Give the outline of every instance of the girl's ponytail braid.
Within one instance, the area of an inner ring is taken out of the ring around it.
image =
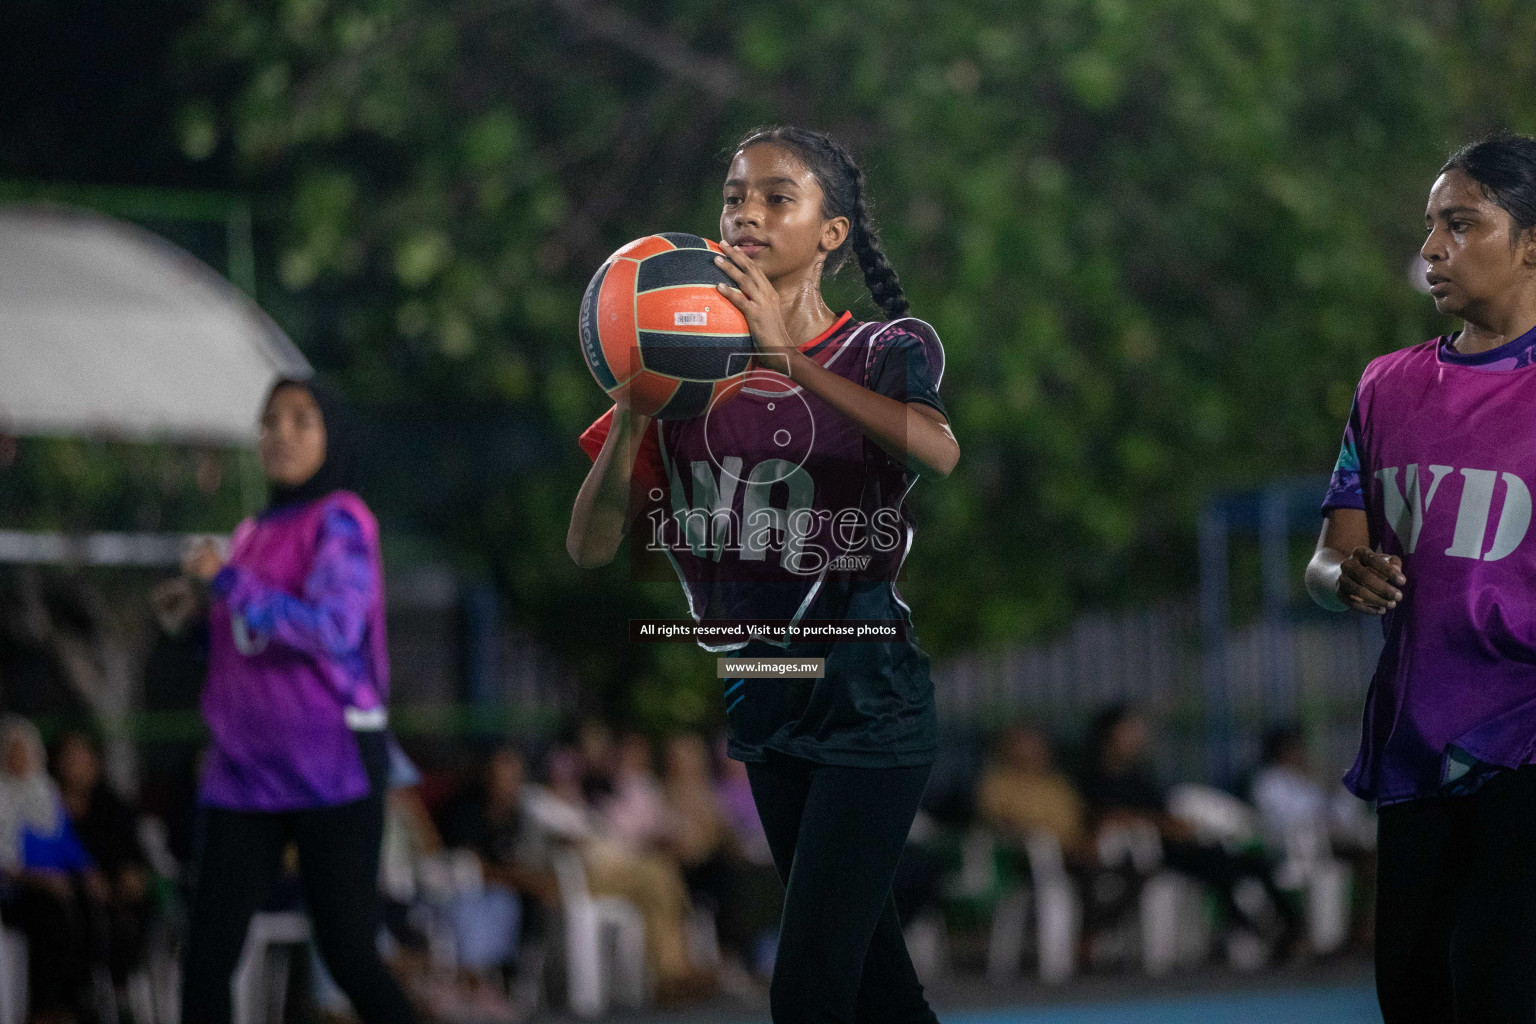
[[[866,196],[866,176],[848,151],[828,136],[827,143],[842,165],[852,184],[854,208],[849,214],[851,224],[850,241],[872,298],[891,320],[905,316],[910,309],[897,273],[885,254],[880,241],[878,228],[873,219]]]

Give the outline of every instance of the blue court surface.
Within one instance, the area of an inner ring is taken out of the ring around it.
[[[994,985],[978,978],[949,979],[928,988],[940,1024],[1382,1024],[1368,965],[1359,959],[1293,968],[1268,978],[1245,977],[1217,969],[1190,972],[1158,980],[1128,976],[1082,978],[1066,988],[1050,989],[1023,980],[1015,984]],[[767,995],[764,991],[755,1006],[743,1006],[740,997],[719,997],[706,1003],[685,1008],[613,1013],[612,1024],[769,1024]],[[582,1024],[579,1019],[558,1013],[536,1016],[529,1024]]]
[[[943,1024],[1133,1024],[1380,1024],[1381,1018],[1373,988],[1352,986],[1335,988],[1172,997],[1095,1004],[968,1011],[952,1011],[939,1014]]]
[[[1165,995],[1136,999],[1118,998],[1099,1002],[968,1009],[937,1008],[940,1024],[1381,1024],[1382,1020],[1372,986],[1351,984],[1335,986],[1264,990],[1195,995]],[[723,1018],[733,1024],[767,1024],[767,1011],[745,1019],[736,1013]],[[671,1021],[704,1024],[713,1018],[684,1013],[667,1017]],[[635,1021],[656,1019],[651,1017],[620,1015],[614,1020]]]

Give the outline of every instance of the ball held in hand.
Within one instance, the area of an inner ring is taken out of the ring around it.
[[[638,413],[667,420],[697,417],[739,388],[751,364],[754,345],[745,317],[715,286],[731,280],[713,263],[720,247],[712,241],[687,233],[664,233],[641,238],[620,248],[604,262],[591,280],[581,304],[579,326],[583,355],[594,377],[616,403]]]

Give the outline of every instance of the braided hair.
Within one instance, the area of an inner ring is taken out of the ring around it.
[[[905,316],[910,308],[896,272],[883,251],[878,230],[870,211],[865,174],[847,149],[824,132],[793,126],[769,126],[750,131],[734,149],[738,152],[757,144],[775,144],[791,150],[815,178],[823,193],[823,217],[848,217],[851,230],[840,247],[829,254],[823,271],[828,277],[837,273],[851,253],[857,260],[869,292],[876,305],[892,320]]]

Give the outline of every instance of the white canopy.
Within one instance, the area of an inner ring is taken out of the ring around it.
[[[185,251],[145,229],[96,213],[52,206],[0,205],[0,433],[244,444],[254,441],[260,404],[276,376],[309,376],[310,366],[277,325],[237,288]]]

